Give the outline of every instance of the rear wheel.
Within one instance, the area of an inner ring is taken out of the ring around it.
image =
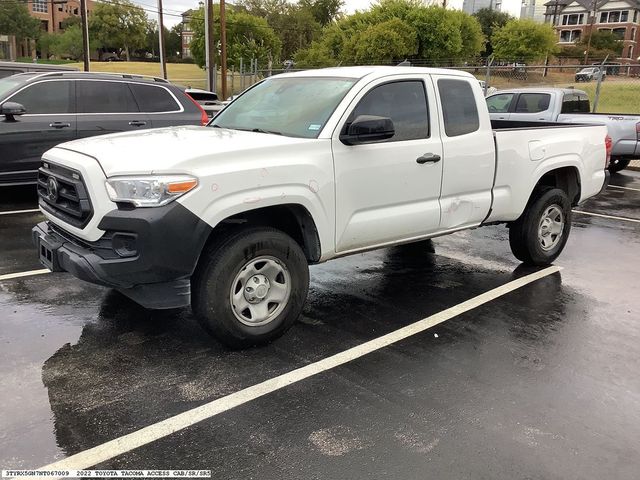
[[[564,191],[553,187],[545,187],[535,192],[521,217],[510,225],[509,235],[510,245],[514,256],[524,263],[532,265],[547,265],[551,263],[559,256],[567,242],[571,226],[571,207],[569,199]]]
[[[629,163],[630,163],[630,159],[616,158],[612,158],[608,167],[609,171],[613,173],[618,172],[628,167]]]
[[[303,307],[308,289],[309,277],[307,261],[301,248],[293,239],[281,231],[270,228],[252,228],[231,234],[218,244],[212,246],[203,253],[200,263],[192,280],[192,308],[203,328],[228,346],[239,348],[267,343],[283,334],[297,319]]]

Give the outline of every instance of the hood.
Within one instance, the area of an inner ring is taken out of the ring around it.
[[[296,138],[279,135],[197,126],[174,127],[110,134],[68,142],[55,147],[73,151],[93,157],[98,161],[107,176],[120,175],[182,172],[188,172],[194,160],[210,160],[221,159],[234,154],[256,150],[262,152],[274,148],[293,146],[315,141],[315,139]]]

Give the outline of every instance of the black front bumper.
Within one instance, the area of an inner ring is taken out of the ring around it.
[[[161,309],[182,307],[190,304],[190,278],[194,271],[201,251],[211,231],[211,227],[181,205],[175,202],[167,206],[154,208],[120,209],[112,211],[103,218],[98,227],[106,233],[97,242],[88,242],[78,238],[50,222],[43,222],[32,228],[32,236],[42,264],[53,271],[65,271],[85,281],[117,289],[145,307]]]

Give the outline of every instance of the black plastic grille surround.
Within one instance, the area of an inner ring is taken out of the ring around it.
[[[44,210],[76,228],[83,228],[90,220],[93,215],[93,209],[84,182],[80,173],[71,169],[45,161],[38,172],[37,187],[39,199],[39,204]],[[52,184],[55,188],[51,189]]]

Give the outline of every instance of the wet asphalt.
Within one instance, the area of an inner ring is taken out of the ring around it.
[[[96,466],[105,469],[209,469],[215,479],[381,479],[640,479],[640,261],[640,223],[574,213],[571,238],[557,263],[563,270],[398,343],[258,399]],[[493,225],[413,245],[361,254],[312,267],[310,293],[302,318],[284,337],[265,347],[243,351],[228,351],[200,330],[189,309],[160,312],[147,311],[116,292],[82,282],[62,272],[0,281],[0,468],[37,468],[398,329],[535,270],[521,267],[509,251],[507,228]],[[30,227],[42,218],[38,213],[0,215],[0,275],[42,268],[31,245]],[[610,189],[580,209],[611,216],[640,219],[640,173],[625,171],[612,176],[611,184],[639,190]],[[0,190],[0,211],[34,208],[36,202],[31,187]]]

